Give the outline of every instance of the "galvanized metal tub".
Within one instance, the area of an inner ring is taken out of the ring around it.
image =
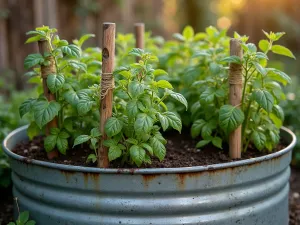
[[[157,169],[104,169],[62,165],[27,159],[11,152],[16,143],[27,139],[25,126],[14,131],[7,136],[3,144],[5,153],[10,156],[11,161],[14,196],[18,198],[18,202],[21,210],[29,210],[32,218],[40,225],[115,225],[119,224],[142,225],[150,224],[155,225],[194,225],[198,224],[207,225],[231,225],[235,224],[250,225],[288,225],[288,200],[291,151],[296,142],[296,136],[289,130],[283,127],[281,136],[290,143],[288,147],[276,153],[261,157],[228,163],[206,166],[179,168]]]

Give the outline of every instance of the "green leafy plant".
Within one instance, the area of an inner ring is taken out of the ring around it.
[[[19,216],[18,214],[18,218],[15,222],[11,222],[7,224],[10,225],[34,225],[37,223],[33,220],[30,220],[29,217],[30,216],[28,211],[20,212],[17,200],[17,198],[15,198],[15,200],[18,212]]]
[[[129,52],[129,55],[142,58],[138,63],[134,63],[116,69],[114,74],[122,77],[116,81],[115,98],[113,110],[113,116],[109,118],[105,125],[105,131],[110,139],[105,141],[104,145],[110,148],[108,155],[110,162],[120,158],[121,163],[127,162],[140,166],[144,163],[151,163],[151,156],[155,156],[160,160],[164,159],[166,152],[165,145],[166,141],[160,131],[162,127],[163,132],[170,127],[180,132],[182,128],[181,120],[177,115],[169,111],[163,101],[169,97],[173,98],[182,104],[187,108],[187,101],[181,94],[174,92],[171,84],[165,80],[155,81],[156,75],[163,73],[167,73],[160,69],[153,69],[151,63],[159,61],[157,57],[140,49],[134,49]]]
[[[90,34],[84,35],[78,40],[74,40],[72,45],[65,40],[61,40],[59,36],[55,34],[57,31],[46,26],[42,26],[26,34],[32,36],[25,43],[36,42],[42,40],[46,40],[50,51],[43,55],[39,54],[31,54],[26,57],[24,64],[26,69],[35,68],[25,75],[30,76],[30,81],[39,85],[40,95],[38,98],[32,98],[25,100],[19,109],[21,117],[28,113],[33,115],[33,119],[28,129],[28,134],[31,138],[41,133],[47,124],[57,116],[58,120],[58,127],[51,129],[50,134],[45,138],[44,145],[46,151],[48,152],[54,149],[58,149],[61,154],[65,154],[69,147],[69,142],[73,142],[79,136],[89,132],[99,126],[97,122],[99,117],[99,97],[98,97],[100,78],[101,64],[101,50],[98,48],[91,48],[81,49],[84,42],[95,35]],[[48,74],[46,83],[49,89],[55,96],[57,100],[48,101],[42,93],[41,82],[41,66],[49,65],[49,56],[54,58],[56,73]]]
[[[291,82],[290,77],[286,74],[278,69],[267,67],[268,57],[268,53],[272,52],[276,54],[282,55],[294,58],[294,55],[288,49],[283,46],[273,44],[278,41],[285,33],[265,33],[267,40],[261,40],[259,43],[260,52],[253,43],[247,43],[248,38],[235,33],[235,37],[241,40],[244,53],[242,60],[236,56],[224,56],[223,47],[218,47],[219,40],[214,43],[211,37],[218,37],[219,32],[215,29],[211,36],[209,31],[203,41],[209,45],[217,44],[215,47],[202,50],[200,54],[194,55],[200,58],[200,65],[209,68],[209,72],[205,72],[202,79],[193,83],[197,87],[199,95],[199,100],[194,103],[191,108],[191,112],[193,120],[191,131],[193,137],[201,136],[202,138],[196,146],[200,148],[210,143],[222,149],[222,141],[227,140],[230,132],[242,124],[243,149],[245,152],[251,143],[259,150],[267,149],[269,152],[279,143],[279,129],[282,125],[284,114],[282,109],[279,105],[280,101],[284,99],[284,94],[280,85],[285,85]],[[229,91],[228,84],[228,70],[227,63],[241,64],[243,68],[243,91],[240,109],[227,104]],[[224,46],[228,46],[228,38],[224,38]]]
[[[19,213],[18,220],[17,218],[16,222],[11,222],[7,224],[9,225],[35,225],[36,223],[35,221],[31,220],[29,220],[29,213],[28,211],[24,211],[24,212]]]

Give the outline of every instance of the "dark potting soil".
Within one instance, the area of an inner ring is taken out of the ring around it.
[[[289,205],[289,213],[290,221],[289,225],[300,225],[300,169],[292,169],[291,173],[290,184]],[[14,201],[12,196],[11,189],[6,189],[4,190],[0,189],[1,196],[0,199],[0,225],[6,225],[10,222],[13,221],[13,203]]]
[[[191,138],[188,132],[184,132],[180,134],[176,132],[170,132],[165,134],[167,141],[167,153],[165,159],[161,162],[157,159],[153,157],[152,164],[142,165],[142,168],[166,168],[200,166],[229,162],[234,161],[228,157],[228,146],[224,146],[223,150],[218,149],[212,145],[208,145],[200,150],[195,148],[197,141]],[[44,137],[37,137],[29,142],[22,142],[17,145],[13,151],[17,154],[27,157],[27,160],[34,159],[51,162],[70,165],[75,165],[93,167],[97,165],[95,164],[85,162],[89,154],[93,153],[87,145],[77,146],[73,149],[70,149],[66,155],[60,155],[60,158],[49,160],[44,150],[43,143]],[[268,152],[261,152],[250,146],[247,152],[242,154],[242,158],[238,160],[253,158],[268,154]],[[284,143],[280,143],[274,151],[282,150],[286,146]],[[117,162],[110,164],[110,168],[121,168]],[[130,165],[123,165],[122,168],[135,168]]]

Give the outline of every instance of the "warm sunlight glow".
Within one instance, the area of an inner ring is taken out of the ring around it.
[[[232,24],[230,19],[228,17],[222,16],[224,17],[220,17],[217,21],[217,26],[221,29],[228,29],[231,25]]]

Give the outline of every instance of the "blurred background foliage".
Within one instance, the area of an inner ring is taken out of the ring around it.
[[[23,61],[27,54],[38,51],[37,46],[33,44],[25,45],[26,32],[42,25],[47,25],[58,28],[60,36],[70,41],[84,33],[96,33],[96,38],[89,40],[88,45],[101,46],[102,22],[116,22],[118,32],[133,33],[133,23],[144,22],[147,30],[155,36],[160,36],[166,39],[172,39],[172,34],[179,32],[187,25],[191,25],[196,32],[204,31],[205,27],[212,25],[220,29],[228,29],[228,34],[232,36],[234,30],[240,34],[250,36],[250,41],[256,44],[263,36],[262,30],[278,32],[283,30],[288,34],[281,40],[282,44],[290,48],[296,56],[300,54],[300,7],[299,0],[0,0],[0,134],[0,141],[11,130],[27,122],[25,117],[22,121],[19,117],[17,108],[22,100],[33,92],[31,84],[27,85],[25,81]],[[271,58],[274,66],[284,70],[293,77],[293,85],[287,87],[288,96],[283,105],[285,109],[286,117],[285,125],[293,129],[300,138],[300,104],[299,100],[300,94],[298,87],[300,81],[298,78],[299,62],[290,60],[279,62],[275,56]],[[0,186],[9,184],[1,177],[7,173],[8,164],[0,149]],[[300,165],[300,143],[294,153],[294,164]],[[119,38],[134,38],[130,35]]]

